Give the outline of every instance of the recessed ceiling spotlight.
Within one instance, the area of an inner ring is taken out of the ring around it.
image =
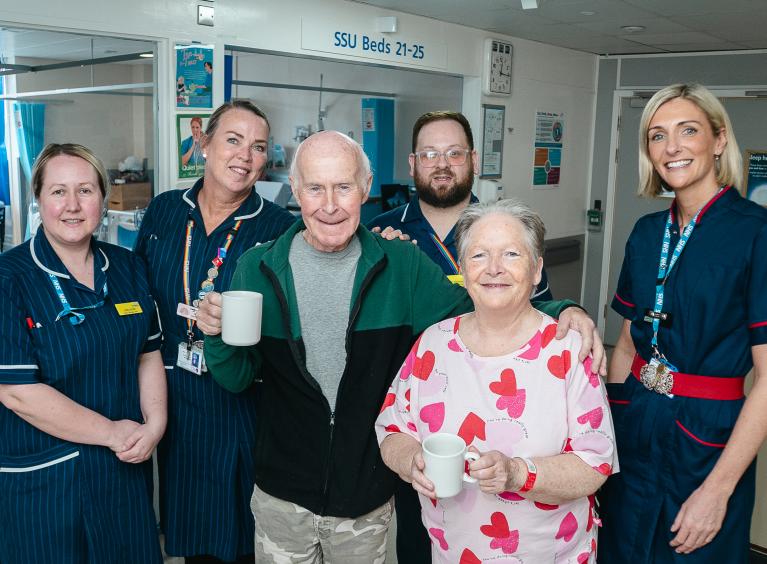
[[[142,58],[153,58],[154,56],[154,54],[150,52],[146,53],[141,53],[139,56]]]
[[[594,11],[581,11],[580,14],[584,16],[593,16],[597,13]]]
[[[635,25],[627,25],[621,27],[621,30],[627,33],[636,33],[644,31],[646,29],[645,26]]]

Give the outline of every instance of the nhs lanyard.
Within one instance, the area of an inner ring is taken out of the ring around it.
[[[671,271],[678,260],[688,241],[697,223],[698,218],[701,212],[708,204],[707,202],[695,215],[690,222],[682,232],[669,261],[669,253],[671,241],[671,229],[673,221],[673,215],[670,209],[665,226],[656,284],[655,302],[653,312],[657,315],[653,316],[652,322],[653,334],[651,342],[652,350],[657,357],[661,356],[658,350],[658,333],[663,309],[665,284]],[[716,195],[709,200],[709,204],[722,191],[721,187]]]
[[[53,274],[49,273],[49,277],[56,293],[61,303],[63,310],[56,316],[55,322],[68,316],[69,322],[73,325],[79,325],[85,320],[85,316],[80,311],[99,308],[104,305],[104,301],[107,296],[108,292],[106,279],[102,289],[103,297],[98,303],[87,306],[72,308],[69,303],[64,293],[57,276]]]

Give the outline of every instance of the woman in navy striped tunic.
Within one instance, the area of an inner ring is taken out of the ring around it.
[[[274,239],[295,221],[290,213],[257,195],[253,185],[266,167],[269,124],[263,112],[248,101],[236,101],[222,105],[212,114],[201,145],[206,163],[204,176],[189,190],[170,190],[153,199],[142,223],[135,250],[146,262],[153,294],[158,304],[164,334],[163,355],[169,386],[169,427],[159,449],[161,523],[166,536],[165,548],[168,555],[185,556],[187,563],[218,562],[253,562],[254,523],[249,504],[254,482],[253,448],[256,420],[256,391],[235,395],[218,386],[204,369],[202,358],[202,336],[192,318],[196,307],[207,292],[227,290],[239,256],[251,246]]]
[[[142,263],[129,251],[97,241],[91,236],[101,220],[108,178],[102,165],[87,148],[77,145],[48,145],[38,157],[31,183],[40,207],[42,227],[31,240],[0,256],[0,402],[0,560],[3,564],[158,563],[162,561],[147,480],[151,478],[151,464],[145,463],[164,432],[166,421],[166,388],[160,348],[161,337],[155,308]]]

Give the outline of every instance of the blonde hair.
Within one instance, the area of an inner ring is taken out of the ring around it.
[[[649,155],[647,135],[651,119],[663,104],[677,98],[688,100],[693,103],[706,114],[714,135],[724,132],[726,143],[725,147],[717,162],[716,169],[717,183],[741,188],[742,168],[742,159],[729,116],[719,99],[708,89],[698,83],[679,83],[667,87],[657,92],[649,101],[645,107],[641,117],[639,128],[639,180],[638,195],[649,198],[656,197],[662,192],[661,178],[655,169]]]
[[[32,172],[32,186],[34,197],[38,200],[43,186],[45,170],[48,164],[53,158],[63,155],[71,156],[81,158],[90,164],[94,169],[97,175],[100,190],[102,197],[106,200],[110,183],[108,174],[101,160],[89,149],[82,145],[71,143],[58,144],[56,143],[50,143],[41,151],[36,160]]]

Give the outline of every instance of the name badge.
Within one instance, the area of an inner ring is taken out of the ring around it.
[[[182,303],[178,303],[177,308],[177,315],[192,320],[196,320],[196,316],[198,311],[198,308]]]
[[[185,342],[179,343],[177,361],[176,366],[200,376],[207,369],[204,358],[203,351],[202,342],[195,342],[190,348]]]
[[[115,308],[120,316],[132,315],[144,313],[138,302],[125,302],[121,303],[115,304]]]
[[[452,283],[458,285],[462,287],[464,286],[464,279],[463,275],[459,274],[456,274],[452,275],[447,275],[448,280]]]

